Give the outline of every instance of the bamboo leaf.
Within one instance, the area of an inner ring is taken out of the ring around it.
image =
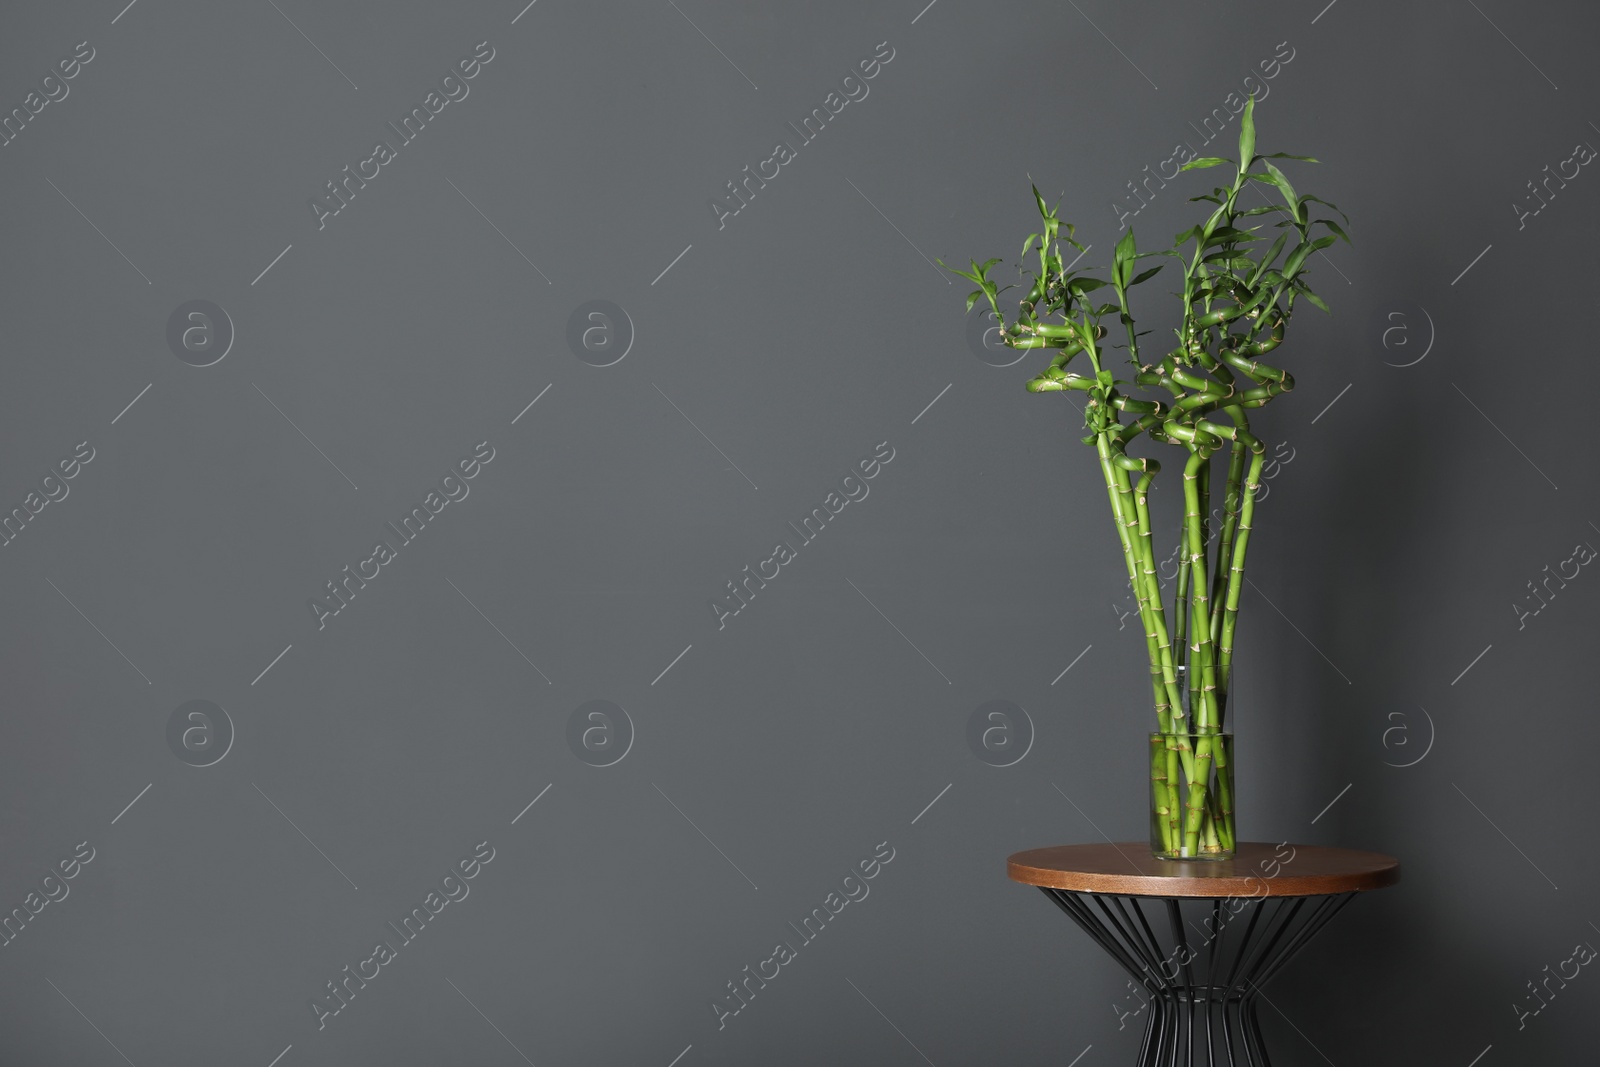
[[[980,279],[975,271],[971,272],[958,268],[952,267],[944,263],[940,258],[936,257],[935,261],[946,270],[959,276],[977,283]],[[976,268],[975,260],[974,262],[974,268]]]
[[[1282,251],[1287,241],[1288,233],[1284,231],[1270,248],[1267,254],[1261,261],[1248,280],[1247,285],[1254,286],[1263,272],[1274,262]]]
[[[1298,217],[1299,211],[1299,198],[1287,177],[1275,166],[1269,162],[1265,162],[1270,182],[1279,188],[1288,204]]]
[[[1251,231],[1228,226],[1224,226],[1214,230],[1205,243],[1205,247],[1208,247],[1230,241],[1242,243],[1261,239]]]
[[[1284,268],[1284,274],[1286,278],[1293,278],[1299,271],[1310,254],[1335,243],[1336,237],[1329,235],[1310,242],[1305,242],[1298,246],[1285,263]]]
[[[1309,243],[1302,243],[1291,253],[1284,265],[1284,277],[1293,278],[1299,271],[1312,250]]]
[[[1128,230],[1117,244],[1117,249],[1112,255],[1112,266],[1110,266],[1110,282],[1120,291],[1128,289],[1128,276],[1133,268],[1134,251],[1133,230]]]
[[[1350,243],[1350,239],[1343,229],[1329,219],[1319,219],[1315,222],[1326,226],[1335,234],[1344,239],[1347,244]]]
[[[1270,296],[1271,290],[1265,286],[1255,291],[1245,303],[1241,305],[1243,311],[1247,313],[1259,306]]]
[[[1164,265],[1164,264],[1145,270],[1131,280],[1130,286],[1139,284],[1158,274]]]
[[[1187,162],[1180,167],[1181,171],[1209,168],[1233,162],[1229,159],[1218,157],[1202,157]]]
[[[1256,141],[1256,132],[1253,117],[1255,99],[1252,93],[1247,101],[1242,114],[1238,145],[1239,151],[1239,167],[1246,170],[1254,159]]]
[[[1313,157],[1280,152],[1258,157],[1264,159],[1273,159],[1284,158],[1315,163],[1319,163],[1321,161]]]
[[[1333,203],[1316,196],[1308,195],[1302,199],[1307,202],[1314,202],[1319,203],[1334,210],[1339,213],[1347,225],[1349,224],[1349,217]]]

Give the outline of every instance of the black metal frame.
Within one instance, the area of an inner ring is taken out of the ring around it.
[[[1258,991],[1356,894],[1280,897],[1173,898],[1078,892],[1039,887],[1149,993],[1148,1015],[1138,1060],[1139,1067],[1240,1067],[1271,1067],[1255,1011]],[[1157,937],[1161,911],[1166,912],[1170,936]],[[1157,912],[1155,928],[1145,913],[1145,903]],[[1191,916],[1200,909],[1206,922],[1197,925]]]

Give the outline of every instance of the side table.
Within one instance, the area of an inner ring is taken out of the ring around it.
[[[1356,894],[1393,885],[1399,880],[1399,861],[1380,853],[1305,845],[1241,843],[1231,860],[1164,860],[1153,857],[1146,842],[1057,846],[1018,852],[1007,858],[1007,875],[1014,881],[1038,887],[1127,971],[1149,996],[1145,1029],[1137,1063],[1142,1067],[1228,1064],[1271,1067],[1257,1019],[1255,999],[1262,987]]]

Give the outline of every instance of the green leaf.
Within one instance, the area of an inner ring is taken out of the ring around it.
[[[1091,277],[1072,278],[1067,284],[1067,290],[1080,295],[1105,286],[1106,282],[1100,279]]]
[[[1334,243],[1337,239],[1330,235],[1316,240],[1300,244],[1285,263],[1284,268],[1284,276],[1291,279],[1297,274],[1310,254]]]
[[[1252,294],[1250,299],[1240,305],[1243,312],[1247,313],[1259,306],[1270,296],[1271,292],[1270,288],[1263,286]]]
[[[1204,169],[1230,163],[1234,161],[1225,158],[1217,157],[1200,157],[1184,164],[1180,167],[1181,171],[1197,169]]]
[[[1042,218],[1048,218],[1050,213],[1043,199],[1036,186],[1030,184],[1031,189],[1038,209]]]
[[[1347,215],[1334,204],[1319,197],[1308,195],[1302,199],[1306,202],[1314,202],[1319,203],[1334,210],[1339,213],[1347,225],[1349,224],[1349,219]]]
[[[1254,158],[1256,142],[1256,132],[1253,118],[1254,100],[1253,92],[1247,101],[1242,114],[1239,138],[1239,167],[1244,170],[1249,167]]]
[[[957,268],[951,267],[943,262],[940,258],[936,257],[935,261],[944,269],[976,283],[981,280],[974,272],[970,272]]]
[[[1299,271],[1312,250],[1309,243],[1302,243],[1291,253],[1284,265],[1284,277],[1293,278]]]
[[[1284,174],[1270,162],[1265,162],[1270,182],[1278,187],[1287,202],[1298,218],[1299,212],[1299,198],[1292,185]]]
[[[1260,240],[1253,232],[1229,226],[1223,226],[1214,231],[1206,241],[1204,246],[1208,248],[1215,245],[1230,241],[1242,243]]]
[[[966,311],[969,313],[979,297],[984,295],[983,290],[975,290],[966,298]]]
[[[1303,289],[1302,291],[1308,301],[1326,313],[1331,314],[1331,311],[1327,304],[1318,296],[1308,289]]]
[[[1248,256],[1242,254],[1237,251],[1221,250],[1205,257],[1201,262],[1226,266],[1230,269],[1242,269],[1254,265],[1254,261]]]
[[[1130,228],[1118,242],[1115,248],[1112,270],[1112,284],[1121,291],[1126,288],[1136,253],[1134,231]]]
[[[1264,159],[1273,159],[1284,158],[1316,163],[1321,161],[1313,157],[1280,152],[1258,157]]]
[[[1036,233],[1029,235],[1022,248],[1020,256],[1025,257],[1035,241],[1039,239],[1040,235]]]
[[[1164,265],[1162,264],[1142,272],[1131,280],[1130,286],[1137,285],[1158,274]]]
[[[1315,222],[1326,226],[1335,234],[1344,239],[1347,244],[1350,243],[1350,239],[1343,229],[1329,219],[1319,219]]]
[[[1239,213],[1241,217],[1257,216],[1274,212],[1287,212],[1288,209],[1282,205],[1270,204],[1265,206],[1249,209]]]
[[[1263,272],[1274,262],[1282,251],[1287,241],[1288,233],[1284,231],[1277,239],[1252,273],[1247,282],[1248,286],[1254,286]]]

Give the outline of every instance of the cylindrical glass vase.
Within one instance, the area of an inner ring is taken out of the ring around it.
[[[1149,761],[1151,788],[1150,844],[1155,856],[1167,859],[1223,859],[1232,857],[1235,851],[1233,734],[1229,733],[1156,733],[1150,734]]]

